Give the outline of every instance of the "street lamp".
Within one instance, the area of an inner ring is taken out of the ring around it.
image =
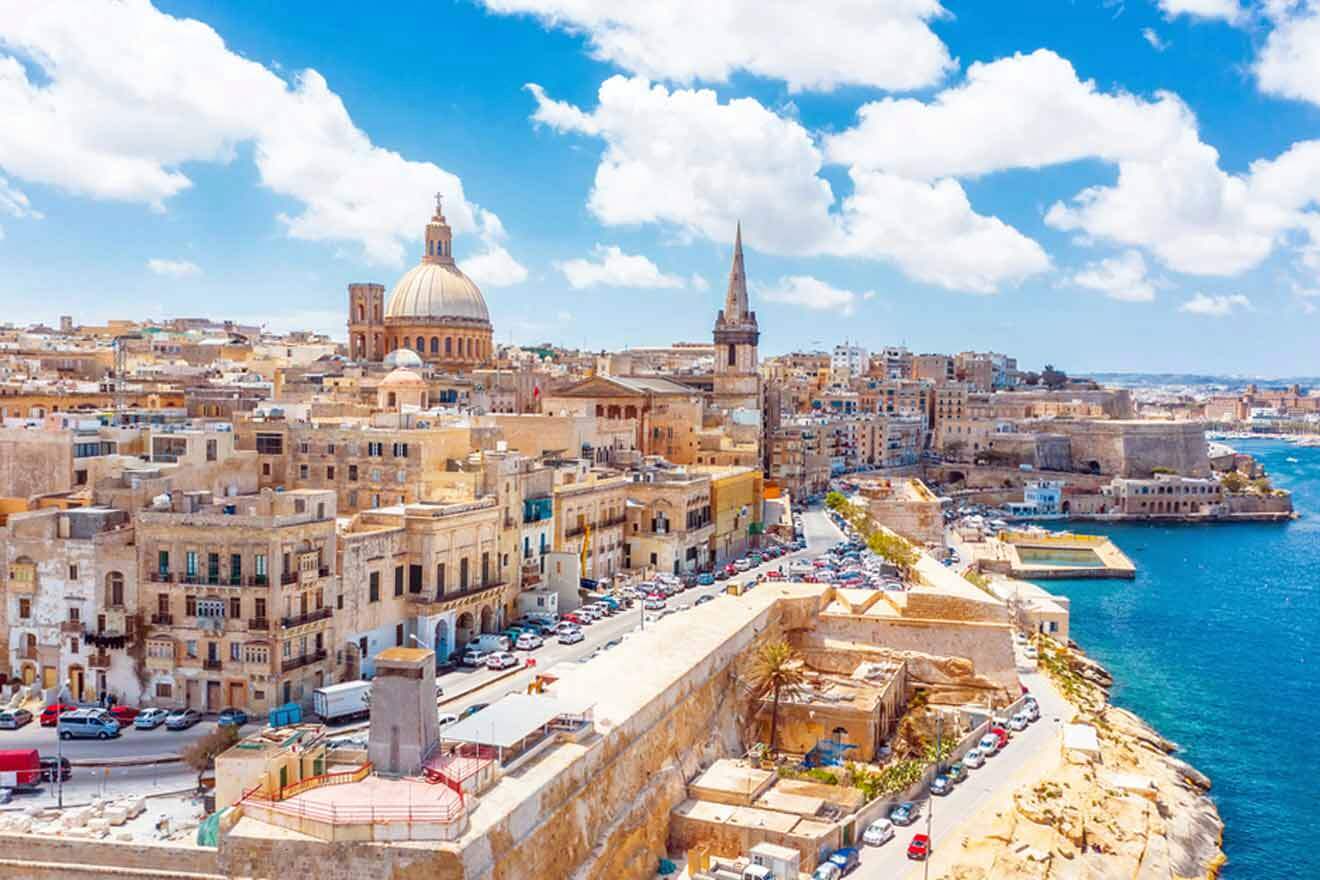
[[[927,852],[926,857],[923,861],[923,880],[929,880],[929,864],[933,851],[932,823],[933,819],[933,806],[935,798],[929,794],[927,800],[928,804],[927,819]],[[937,743],[935,769],[938,777],[943,763],[942,750],[942,738],[943,712],[937,715]]]

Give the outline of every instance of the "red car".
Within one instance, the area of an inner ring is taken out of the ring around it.
[[[1006,747],[1009,741],[1009,733],[1002,727],[996,726],[989,729],[989,734],[995,736],[999,742],[999,749],[1002,750]]]
[[[925,860],[928,856],[930,852],[930,838],[925,834],[918,833],[914,836],[907,849],[907,855],[909,859],[920,860]]]
[[[44,727],[52,727],[56,725],[59,716],[68,712],[74,711],[79,707],[69,704],[50,704],[43,709],[40,715],[40,725]]]
[[[109,709],[110,715],[115,718],[121,728],[127,727],[132,725],[140,711],[139,709],[127,706],[120,705],[116,705]]]
[[[563,616],[563,620],[580,626],[589,625],[590,621],[585,618],[572,613],[570,613]]]

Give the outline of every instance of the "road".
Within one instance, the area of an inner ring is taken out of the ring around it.
[[[598,621],[583,628],[584,641],[573,645],[562,645],[552,638],[541,649],[526,653],[536,659],[536,666],[497,681],[495,685],[443,704],[440,712],[458,714],[471,705],[478,703],[489,703],[511,691],[523,691],[539,671],[543,671],[559,663],[576,661],[589,656],[607,643],[641,627],[643,612],[638,602],[633,609]],[[787,570],[788,561],[802,556],[811,557],[819,555],[842,538],[842,534],[823,512],[819,509],[803,512],[803,530],[807,543],[806,549],[767,563],[712,586],[692,588],[668,599],[668,607],[691,606],[700,596],[720,594],[730,582],[742,583],[782,566]],[[456,670],[437,679],[447,693],[457,693],[485,681],[498,678],[498,673],[490,670]]]
[[[86,739],[64,741],[62,745],[62,755],[74,762],[118,760],[178,754],[192,742],[214,729],[214,720],[208,719],[184,731],[169,731],[162,726],[152,730],[137,730],[130,726],[122,730],[118,738],[103,741]],[[0,731],[0,749],[19,749],[36,748],[44,756],[54,756],[59,748],[55,727],[42,728],[36,720],[18,731]],[[247,725],[241,731],[245,734],[259,729],[259,725]]]
[[[1015,734],[1005,750],[990,759],[979,769],[969,770],[968,777],[947,796],[919,801],[920,811],[915,825],[896,829],[896,836],[881,847],[864,847],[860,867],[849,876],[858,880],[887,880],[920,878],[924,875],[921,863],[906,859],[906,849],[914,834],[927,832],[927,813],[932,809],[930,834],[935,848],[956,844],[960,826],[977,813],[986,802],[1010,789],[1018,772],[1049,749],[1057,749],[1062,725],[1071,714],[1068,704],[1058,694],[1042,673],[1036,671],[1034,662],[1026,660],[1019,652],[1019,672],[1022,682],[1038,699],[1042,717],[1024,731]]]

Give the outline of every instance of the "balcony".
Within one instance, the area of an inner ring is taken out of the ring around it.
[[[281,627],[287,629],[323,620],[329,619],[333,613],[331,607],[325,607],[295,616],[285,617],[281,619]]]
[[[280,583],[285,586],[294,584],[298,582],[299,576],[297,571],[286,571],[281,574]]]
[[[111,661],[110,655],[101,653],[89,656],[88,661],[89,668],[105,670],[109,669]]]
[[[149,576],[149,581],[157,583],[170,583],[174,582],[174,577],[173,573],[166,571],[152,571]]]
[[[491,582],[484,585],[475,585],[462,590],[447,591],[438,597],[429,593],[410,593],[407,597],[408,601],[415,604],[428,605],[437,605],[482,594],[489,591],[493,591],[505,586],[505,582]]]
[[[153,625],[164,626],[172,626],[174,622],[174,618],[172,614],[161,614],[152,614],[150,620]]]
[[[84,626],[82,620],[63,620],[59,626],[61,634],[76,635],[81,636],[84,630]]]
[[[38,660],[38,650],[35,646],[22,648],[17,652],[20,659],[33,661]]]
[[[220,659],[208,658],[202,661],[203,669],[211,671],[220,671],[224,665]]]
[[[320,650],[313,653],[294,658],[284,660],[282,664],[282,672],[288,672],[325,660],[328,653],[324,650]]]
[[[269,620],[266,618],[253,618],[248,620],[248,626],[249,630],[255,630],[264,631],[269,630],[270,626]]]

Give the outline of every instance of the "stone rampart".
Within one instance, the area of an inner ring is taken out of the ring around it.
[[[31,834],[0,834],[0,877],[22,878],[48,876],[72,876],[97,870],[109,873],[120,870],[121,876],[170,877],[175,872],[204,876],[222,876],[215,848],[152,843],[131,843],[68,837],[54,837]]]

